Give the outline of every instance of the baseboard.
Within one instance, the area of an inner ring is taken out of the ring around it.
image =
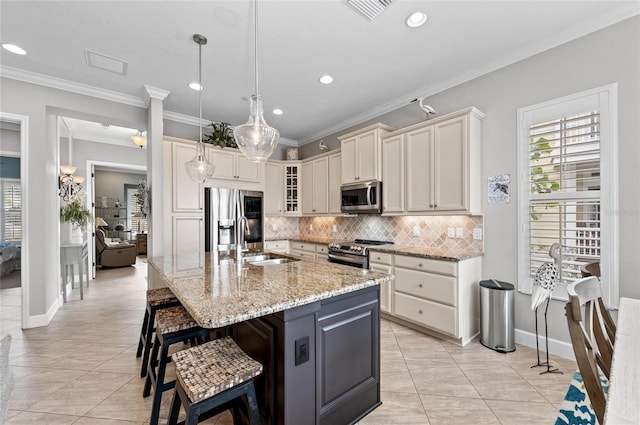
[[[571,343],[569,343],[555,339],[549,338],[549,353],[555,355],[569,359],[575,360],[575,355]],[[533,348],[536,348],[536,334],[530,332],[518,329],[515,329],[515,342],[522,345]],[[543,335],[539,335],[539,346],[541,352],[545,352],[545,340]]]
[[[27,322],[23,324],[23,329],[39,327],[48,325],[55,315],[59,308],[59,303],[57,299],[51,306],[45,314],[27,317]]]

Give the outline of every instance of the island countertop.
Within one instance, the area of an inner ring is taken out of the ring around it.
[[[226,255],[215,253],[206,253],[171,257],[156,257],[148,258],[149,264],[164,282],[174,293],[200,326],[208,328],[217,328],[259,317],[355,291],[389,281],[391,277],[384,273],[362,269],[321,261],[303,259],[277,265],[259,266],[236,260],[235,254]]]

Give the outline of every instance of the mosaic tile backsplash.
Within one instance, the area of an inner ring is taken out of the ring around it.
[[[473,228],[483,229],[483,216],[403,216],[391,217],[370,215],[360,215],[353,217],[301,217],[297,218],[281,217],[266,217],[265,239],[283,238],[281,239],[300,237],[316,237],[340,240],[352,240],[357,238],[392,241],[397,245],[459,249],[469,249],[479,252],[483,252],[483,240],[473,240]],[[447,238],[447,228],[463,228],[463,238]],[[419,236],[414,236],[414,229],[417,225]]]

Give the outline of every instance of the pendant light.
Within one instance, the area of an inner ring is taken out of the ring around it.
[[[141,132],[143,131],[138,130],[136,134],[131,136],[131,140],[139,147],[142,148],[146,146],[147,144],[146,132]]]
[[[279,132],[274,128],[269,126],[266,122],[263,115],[263,101],[258,89],[258,29],[257,0],[254,0],[255,40],[254,48],[255,76],[255,93],[250,98],[250,113],[249,120],[244,124],[235,127],[234,134],[238,147],[250,161],[259,162],[265,162],[272,154],[275,150],[279,141]]]
[[[199,140],[196,146],[196,154],[194,158],[185,164],[186,171],[190,178],[194,181],[203,183],[212,178],[215,168],[213,164],[209,162],[206,156],[204,144],[202,140],[202,93],[203,89],[202,84],[202,46],[207,43],[207,38],[199,34],[194,34],[193,37],[194,42],[199,45],[199,61],[198,80],[199,88],[198,92],[199,102]]]

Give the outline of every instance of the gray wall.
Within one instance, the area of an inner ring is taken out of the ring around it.
[[[98,201],[95,206],[100,206],[99,198],[103,196],[110,198],[117,199],[121,202],[123,206],[126,205],[126,198],[124,188],[124,184],[135,185],[136,187],[140,180],[146,179],[146,174],[128,173],[124,172],[104,171],[95,170],[95,196]]]
[[[30,263],[28,267],[29,278],[28,315],[39,323],[43,323],[44,318],[54,312],[58,301],[59,261],[59,207],[60,203],[57,186],[58,166],[58,142],[56,141],[57,115],[108,123],[133,128],[146,128],[148,110],[64,91],[5,78],[1,78],[0,102],[2,111],[22,115],[29,116],[28,129],[28,152],[22,152],[28,159],[29,166],[27,172],[28,187],[27,204],[28,242]]]
[[[74,140],[73,145],[73,159],[74,165],[78,167],[76,174],[82,176],[86,176],[86,172],[87,160],[106,162],[120,164],[143,166],[147,166],[147,151],[136,146],[132,145],[131,147],[119,146],[96,142],[81,140]]]
[[[615,82],[619,83],[619,159],[617,169],[619,173],[619,212],[620,237],[619,242],[619,274],[620,296],[640,298],[640,286],[637,279],[637,263],[640,256],[640,170],[638,166],[640,155],[640,104],[640,17],[635,17],[615,25],[490,73],[427,98],[425,102],[435,108],[440,116],[472,105],[487,113],[483,124],[482,175],[483,199],[486,199],[486,181],[489,176],[500,174],[512,174],[512,203],[505,205],[484,205],[485,247],[484,276],[517,283],[517,193],[516,112],[519,108]],[[415,103],[324,138],[325,143],[334,148],[339,147],[336,137],[375,122],[381,122],[399,128],[424,120],[425,116]],[[554,300],[549,307],[549,337],[569,342],[563,303]],[[516,328],[534,333],[534,316],[530,309],[530,296],[516,293]],[[317,153],[317,140],[299,149],[302,159]]]
[[[15,130],[3,128],[0,128],[0,152],[11,152],[20,153],[20,134],[19,130]]]

